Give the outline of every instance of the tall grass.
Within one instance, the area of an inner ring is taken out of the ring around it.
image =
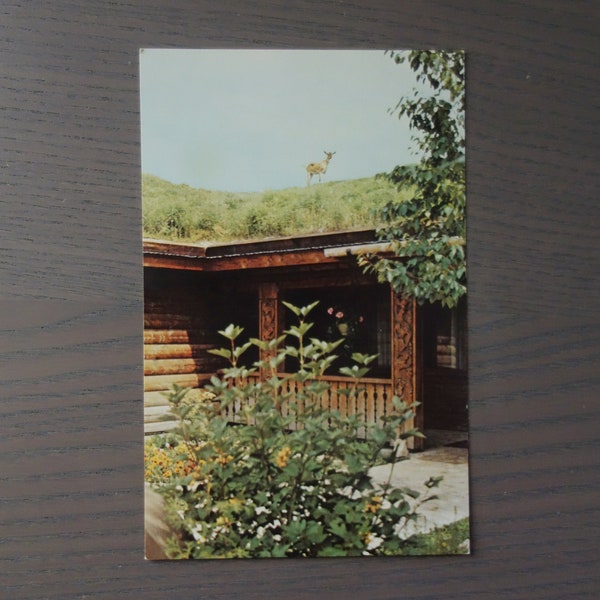
[[[270,190],[260,193],[236,193],[211,191],[192,188],[186,185],[176,185],[151,175],[142,175],[143,236],[168,240],[197,241],[225,241],[299,235],[303,234],[374,227],[377,223],[376,211],[392,198],[400,201],[407,196],[407,192],[400,192],[384,178],[376,177],[325,183],[305,188],[295,187],[282,190]]]

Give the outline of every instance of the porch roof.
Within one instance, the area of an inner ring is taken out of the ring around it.
[[[151,267],[208,271],[215,271],[331,263],[336,263],[351,255],[369,252],[383,252],[388,249],[387,244],[377,241],[375,229],[360,230],[267,239],[255,241],[241,241],[222,244],[215,243],[195,244],[143,239],[144,266]]]

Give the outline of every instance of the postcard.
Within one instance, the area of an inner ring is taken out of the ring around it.
[[[424,50],[224,50],[141,49],[140,78],[144,289],[144,442],[146,559],[271,558],[469,554],[468,393],[464,52]]]

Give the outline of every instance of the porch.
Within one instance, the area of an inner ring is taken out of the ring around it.
[[[358,436],[363,439],[368,438],[367,430],[370,424],[381,424],[384,418],[391,414],[392,381],[388,379],[376,378],[352,379],[340,376],[324,376],[317,379],[328,384],[328,390],[315,399],[319,408],[339,412],[342,417],[357,416],[364,425],[358,429]],[[162,392],[145,392],[144,421],[146,434],[164,432],[176,426],[169,413],[168,400]],[[240,403],[226,407],[220,414],[233,424],[246,424],[246,419],[243,412],[244,407]],[[277,375],[285,382],[281,390],[283,396],[301,391],[299,383],[286,378],[285,372]],[[299,410],[294,413],[290,411],[288,403],[283,402],[282,407],[282,415],[287,416],[302,413],[303,406],[299,405]],[[355,387],[358,391],[353,395],[342,392]],[[298,428],[298,423],[295,419],[290,425],[291,430]],[[256,376],[249,380],[254,383],[260,378]]]
[[[364,231],[208,247],[144,242],[145,307],[144,324],[144,422],[147,435],[172,428],[165,393],[173,383],[198,390],[226,363],[208,351],[223,346],[224,339],[216,333],[231,323],[244,327],[243,338],[274,339],[294,323],[293,315],[283,306],[284,301],[302,306],[321,300],[308,319],[315,324],[309,335],[330,341],[345,336],[337,364],[323,377],[331,387],[319,400],[324,408],[338,410],[344,415],[360,415],[364,421],[363,435],[369,423],[377,423],[390,412],[393,394],[408,402],[420,401],[415,420],[408,427],[427,428],[466,428],[466,351],[459,341],[462,327],[457,320],[439,309],[425,310],[393,291],[389,285],[376,283],[358,268],[354,255],[363,248],[372,247],[373,233]],[[353,380],[337,374],[338,368],[346,364],[353,351],[378,355],[367,377],[359,381],[360,393],[351,399],[340,390],[354,384]],[[229,407],[225,415],[232,423],[241,422],[241,407]],[[256,349],[248,358],[248,366],[260,357]],[[292,373],[296,366],[289,360],[282,369]],[[415,449],[421,449],[421,442],[415,439]],[[426,406],[432,407],[427,419]]]

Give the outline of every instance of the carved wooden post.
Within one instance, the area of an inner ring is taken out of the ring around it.
[[[405,298],[391,290],[392,362],[391,372],[393,393],[398,396],[409,405],[418,400],[417,393],[417,365],[416,304],[414,300]],[[404,427],[408,429],[422,426],[422,404],[416,408],[416,416],[411,422],[407,422]],[[407,444],[410,449],[422,449],[422,438],[411,438]]]
[[[270,341],[277,338],[280,330],[280,323],[281,317],[279,307],[279,290],[277,284],[272,282],[262,283],[259,288],[259,336],[262,341]],[[267,360],[276,353],[268,353],[261,351],[260,360]]]

